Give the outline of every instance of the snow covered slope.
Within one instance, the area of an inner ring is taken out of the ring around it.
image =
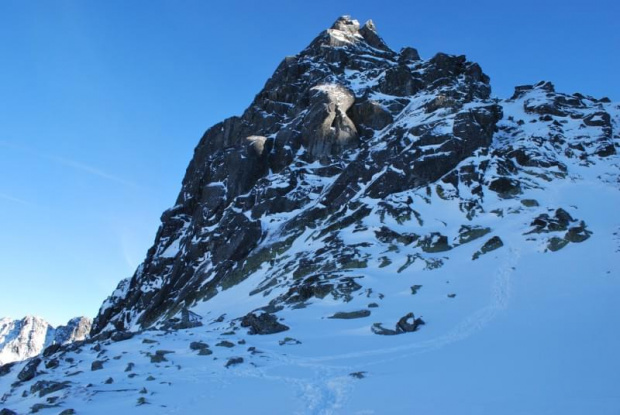
[[[91,326],[91,321],[84,317],[75,318],[69,321],[66,325],[55,328],[42,318],[33,316],[27,316],[20,320],[15,320],[6,318],[0,319],[0,365],[29,358],[40,354],[44,349],[52,344],[68,344],[77,340],[83,340],[88,336]]]
[[[162,225],[143,265],[103,303],[89,340],[46,350],[41,357],[0,368],[1,405],[18,412],[56,413],[71,409],[83,414],[126,413],[393,414],[412,413],[435,414],[617,414],[620,407],[619,304],[620,286],[620,161],[620,106],[605,99],[557,92],[549,81],[517,88],[509,100],[490,98],[490,82],[479,66],[462,57],[440,54],[423,61],[412,47],[395,54],[384,44],[373,26],[342,17],[297,56],[286,58],[245,113],[210,128],[196,149],[176,205],[162,215]]]

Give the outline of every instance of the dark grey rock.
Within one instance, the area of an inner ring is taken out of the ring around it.
[[[501,177],[493,180],[489,185],[489,189],[495,192],[500,196],[504,198],[508,198],[516,196],[522,193],[521,185],[519,180],[506,177]]]
[[[195,351],[200,350],[207,349],[209,348],[208,344],[205,343],[201,341],[197,341],[195,342],[191,342],[189,348],[190,346],[190,349]]]
[[[360,318],[369,317],[371,314],[370,310],[360,310],[349,312],[337,312],[327,318],[334,319],[356,319]]]
[[[396,332],[413,332],[417,330],[419,326],[426,324],[421,318],[415,318],[414,313],[409,313],[401,318],[396,325]]]
[[[45,357],[49,357],[57,352],[61,347],[61,345],[57,343],[55,344],[53,344],[44,349],[43,353],[41,354]]]
[[[465,244],[482,237],[489,233],[491,229],[487,227],[476,226],[466,225],[462,225],[459,230],[458,243],[461,244]]]
[[[274,315],[266,313],[260,314],[250,313],[241,319],[241,326],[249,328],[248,334],[257,334],[261,335],[278,333],[290,329],[286,325],[279,323],[277,317]]]
[[[381,228],[375,231],[375,235],[377,239],[383,243],[392,243],[397,242],[405,245],[409,245],[415,241],[420,237],[414,234],[401,234],[391,229],[386,226],[382,226]]]
[[[588,239],[593,233],[587,229],[585,222],[581,221],[578,226],[570,227],[564,237],[568,242],[578,243],[583,242]]]
[[[242,357],[233,357],[228,360],[225,366],[227,368],[241,364],[245,361],[244,360]]]
[[[383,327],[381,323],[376,323],[370,328],[375,334],[384,335],[397,335],[410,332],[414,332],[418,330],[420,326],[424,325],[426,323],[420,318],[415,318],[414,313],[408,313],[408,314],[399,319],[399,321],[397,322],[394,330],[388,329]]]
[[[401,97],[409,96],[413,95],[422,89],[424,84],[421,80],[413,77],[413,75],[408,67],[404,65],[398,65],[391,68],[386,71],[385,76],[378,86],[381,93]]]
[[[58,404],[48,404],[36,403],[38,404],[34,404],[31,408],[31,413],[36,413],[44,409],[55,408],[59,406]]]
[[[570,214],[560,207],[554,213],[554,217],[551,217],[547,214],[542,214],[536,217],[530,225],[534,228],[526,234],[535,233],[546,233],[551,232],[566,231],[571,223],[575,221]]]
[[[449,244],[447,236],[441,234],[437,232],[433,232],[419,240],[418,244],[424,252],[431,253],[444,252],[452,249],[452,246]]]
[[[203,348],[205,349],[200,349],[198,353],[199,356],[209,356],[209,355],[213,354],[213,351],[208,348]]]
[[[34,378],[37,374],[37,369],[43,359],[36,357],[28,361],[28,362],[25,366],[20,372],[17,377],[19,381],[24,382],[28,381]]]
[[[583,119],[584,124],[588,126],[592,126],[611,127],[611,118],[609,113],[601,111],[590,114]]]
[[[365,40],[369,45],[377,49],[383,50],[391,53],[391,50],[385,43],[377,33],[376,28],[372,20],[368,20],[364,25],[359,31],[359,33]]]
[[[302,342],[296,339],[290,337],[286,337],[278,342],[280,346],[289,345],[297,345],[302,344]]]
[[[92,362],[91,367],[91,371],[93,371],[102,370],[104,361],[103,361],[96,360]]]
[[[10,373],[12,368],[16,363],[17,362],[12,362],[0,366],[0,377],[4,376]]]
[[[154,355],[150,355],[151,364],[152,363],[160,363],[168,361],[166,357],[164,357],[168,354],[174,353],[174,351],[164,350],[157,350]]]
[[[381,323],[374,323],[371,329],[373,333],[381,335],[395,335],[400,334],[395,330],[388,329],[383,327]]]
[[[495,236],[490,239],[482,246],[481,251],[484,254],[492,251],[498,249],[504,245],[503,242],[500,237],[496,236]]]
[[[357,103],[352,107],[350,115],[353,122],[360,128],[366,127],[371,130],[381,130],[389,125],[393,122],[393,117],[389,110],[379,103],[372,100],[364,100],[364,101]]]
[[[534,199],[522,199],[521,202],[521,204],[527,207],[538,207],[539,205],[538,201]]]
[[[569,241],[564,238],[554,237],[549,238],[547,245],[547,249],[550,251],[555,252],[560,250],[566,246],[569,242]]]
[[[500,248],[504,245],[500,237],[495,236],[486,241],[480,250],[475,253],[472,258],[474,260],[478,259],[482,255]]]
[[[420,56],[417,50],[417,49],[410,47],[405,47],[400,51],[399,56],[399,61],[404,62],[413,62],[418,61],[420,60]]]
[[[554,93],[555,89],[554,85],[550,82],[546,81],[542,81],[535,85],[523,85],[515,87],[515,91],[510,100],[514,100],[523,97],[527,93],[535,89],[540,89],[549,93]]]
[[[134,337],[134,333],[125,331],[118,331],[114,333],[113,333],[110,339],[114,342],[126,341]]]
[[[60,362],[59,361],[58,359],[54,358],[55,359],[51,359],[45,362],[45,365],[46,369],[54,369],[58,367]]]
[[[34,394],[39,393],[39,398],[55,392],[68,388],[71,383],[67,381],[63,382],[40,380],[33,384],[30,388],[30,394]]]

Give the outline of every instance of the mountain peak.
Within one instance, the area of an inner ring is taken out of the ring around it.
[[[380,37],[377,33],[376,27],[373,21],[369,19],[362,27],[357,19],[352,19],[350,15],[345,15],[338,18],[331,27],[320,34],[311,45],[317,45],[331,47],[370,47],[385,52],[394,53]]]
[[[67,344],[77,340],[82,340],[87,337],[91,328],[91,320],[85,317],[77,317],[70,320],[66,325],[62,325],[55,328],[44,319],[38,316],[28,315],[21,319],[0,318],[0,364],[23,360],[37,355],[50,344]]]
[[[333,24],[329,30],[337,30],[342,32],[346,32],[352,34],[358,33],[360,28],[359,20],[352,19],[350,15],[343,15],[336,20]]]

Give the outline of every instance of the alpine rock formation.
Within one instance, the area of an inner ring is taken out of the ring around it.
[[[75,341],[81,341],[88,337],[91,327],[91,320],[82,316],[70,320],[66,325],[55,328],[42,318],[33,316],[27,316],[19,321],[7,318],[0,319],[0,365],[29,358],[38,355],[47,347],[53,344],[65,345]]]
[[[0,402],[10,410],[109,412],[196,413],[202,410],[230,413],[412,413],[535,413],[540,407],[551,413],[578,413],[595,406],[602,414],[620,403],[611,388],[619,373],[613,350],[620,340],[603,327],[617,326],[619,282],[620,223],[615,219],[620,201],[620,169],[616,153],[620,145],[620,107],[606,98],[558,92],[549,81],[518,87],[509,99],[493,98],[489,79],[478,64],[443,52],[423,60],[414,48],[391,51],[370,21],[363,26],[345,15],[297,55],[285,58],[245,112],[209,128],[197,145],[174,206],[163,213],[155,241],[133,277],[122,281],[101,307],[88,340],[46,350],[41,357],[0,369]],[[584,354],[599,343],[607,345],[594,355]],[[585,378],[595,382],[583,391]],[[572,355],[571,367],[560,364]],[[580,390],[580,399],[566,398]]]

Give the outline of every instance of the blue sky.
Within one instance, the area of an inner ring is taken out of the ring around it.
[[[395,51],[404,46],[415,46],[426,59],[438,52],[465,54],[491,76],[494,94],[502,98],[511,95],[514,86],[546,79],[554,82],[558,90],[620,99],[620,35],[617,22],[620,6],[618,0],[600,1],[393,1],[229,1],[225,2],[183,1],[31,1],[7,0],[0,2],[0,315],[17,318],[27,314],[39,314],[57,325],[76,315],[94,316],[103,300],[122,278],[129,277],[144,256],[156,233],[161,212],[174,203],[184,171],[203,131],[220,120],[243,111],[285,55],[295,55],[341,14],[349,14],[362,22],[372,17],[381,35]]]

